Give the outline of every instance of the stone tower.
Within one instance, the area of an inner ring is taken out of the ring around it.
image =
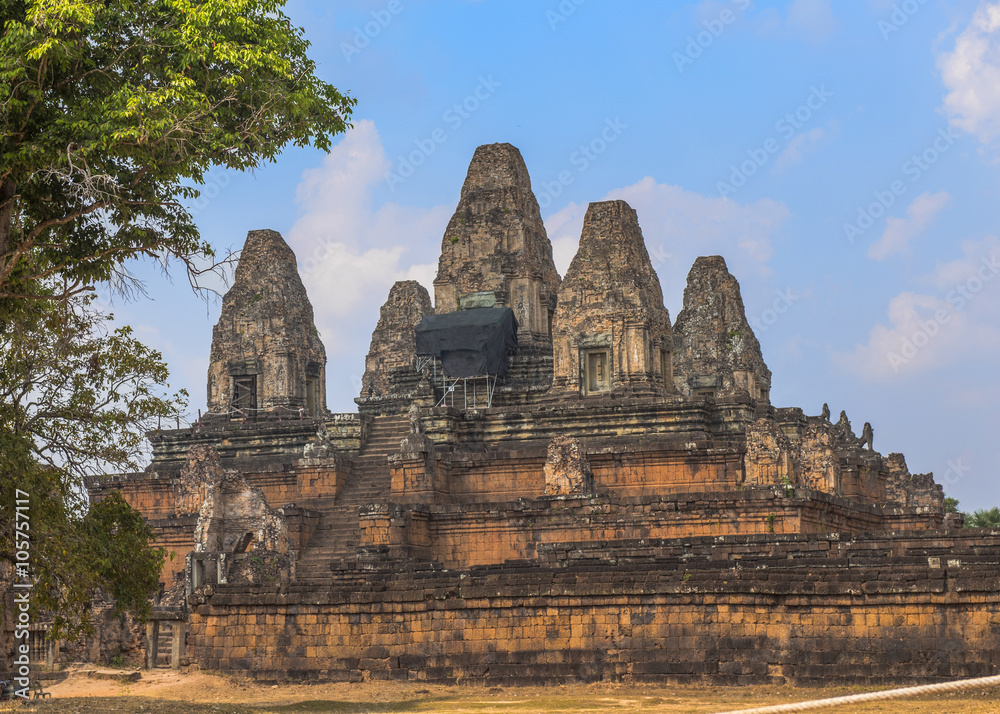
[[[326,413],[325,376],[326,354],[314,324],[313,310],[297,270],[295,255],[278,232],[268,230],[249,231],[236,271],[234,283],[223,299],[221,315],[214,329],[208,376],[208,404],[210,412],[219,415],[236,411],[254,414],[280,407],[296,411],[302,409],[309,417]]]
[[[406,410],[419,386],[420,375],[415,369],[415,328],[424,315],[434,313],[428,292],[418,281],[398,281],[392,286],[385,304],[381,307],[380,317],[372,336],[370,349],[366,358],[361,393],[356,400],[361,411],[378,414],[398,413]]]
[[[689,273],[683,299],[683,307],[674,326],[676,387],[684,396],[727,396],[746,395],[769,404],[771,373],[764,362],[759,343],[747,321],[738,281],[729,272],[722,256],[698,257]]]
[[[547,236],[525,164],[518,148],[505,143],[478,146],[471,161],[456,210],[444,234],[437,276],[434,283],[436,313],[440,314],[471,307],[511,307],[518,322],[520,346],[543,345],[549,348],[551,320],[556,304],[560,279],[553,262],[551,244]]]
[[[659,280],[650,261],[635,211],[623,200],[590,203],[585,217],[579,248],[562,283],[553,328],[554,369],[553,393],[574,393],[589,396],[605,393],[661,394],[673,392],[671,327]]]

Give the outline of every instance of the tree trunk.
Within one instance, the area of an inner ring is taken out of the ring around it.
[[[0,265],[10,249],[10,235],[15,200],[12,200],[16,193],[16,184],[11,179],[5,179],[0,184]]]

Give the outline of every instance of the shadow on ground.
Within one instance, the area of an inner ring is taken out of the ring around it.
[[[435,711],[435,707],[448,699],[432,698],[376,703],[324,700],[305,701],[289,704],[273,705],[248,703],[242,704],[220,703],[193,703],[177,701],[146,699],[139,697],[126,698],[112,697],[81,697],[33,702],[18,711],[35,711],[41,714],[89,714],[97,712],[116,714],[290,714],[300,713],[363,714],[384,714]]]

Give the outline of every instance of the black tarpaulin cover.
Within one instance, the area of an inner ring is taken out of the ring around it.
[[[511,308],[475,308],[438,315],[425,315],[416,328],[416,355],[427,357],[440,357],[446,374],[453,378],[484,376],[505,376],[507,371],[506,355],[517,350],[517,321]]]

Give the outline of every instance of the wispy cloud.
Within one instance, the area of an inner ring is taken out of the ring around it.
[[[838,23],[833,13],[831,0],[792,0],[789,6],[787,21],[789,28],[797,35],[814,42],[821,42],[830,38],[837,31]]]
[[[329,407],[335,410],[351,410],[371,332],[378,319],[379,310],[395,280],[417,279],[433,294],[432,282],[436,271],[436,262],[441,238],[454,206],[423,208],[406,207],[390,201],[375,208],[373,196],[390,164],[375,126],[371,120],[360,120],[327,155],[320,167],[304,172],[296,193],[302,214],[287,236],[298,258],[300,272],[314,306],[316,321],[330,358],[340,364],[357,365],[357,374],[328,378]]]
[[[834,351],[833,360],[845,371],[871,381],[902,380],[913,379],[931,369],[966,365],[980,360],[995,363],[1000,356],[1000,242],[995,236],[963,243],[963,257],[939,265],[930,273],[917,281],[933,290],[928,292],[902,291],[889,301],[885,323],[876,324],[872,329],[867,343],[856,345],[852,351]]]
[[[887,219],[885,229],[881,237],[870,245],[868,252],[869,257],[876,260],[883,260],[893,255],[908,252],[912,241],[926,230],[940,212],[951,203],[951,195],[944,191],[933,193],[925,192],[916,197],[907,209],[906,218],[891,217]]]
[[[957,37],[954,49],[938,54],[938,67],[948,93],[944,99],[943,109],[955,127],[975,135],[985,144],[990,144],[1000,137],[1000,2],[983,2],[976,11],[969,25]]]

